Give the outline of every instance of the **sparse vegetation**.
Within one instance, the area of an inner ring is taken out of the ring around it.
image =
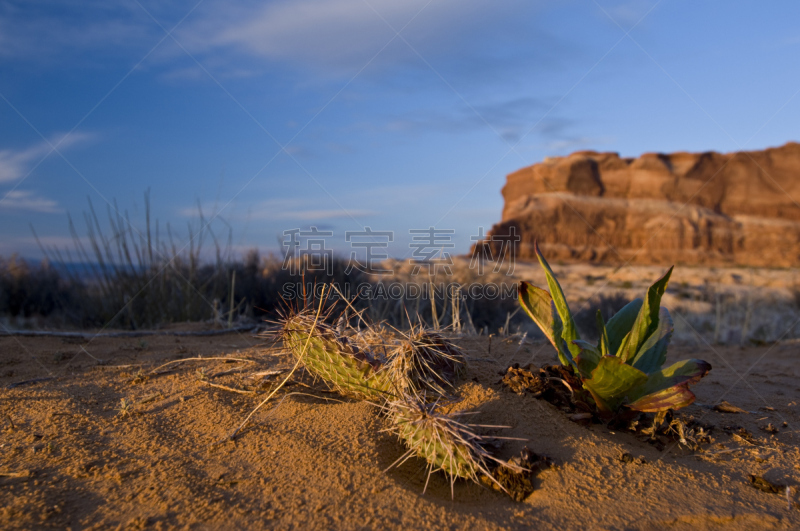
[[[151,329],[178,322],[207,322],[222,327],[272,314],[280,305],[286,286],[294,286],[294,296],[311,296],[312,287],[327,284],[355,287],[368,284],[372,295],[354,300],[352,304],[375,321],[406,328],[423,321],[435,330],[447,326],[472,333],[506,333],[524,323],[522,316],[510,317],[515,310],[515,301],[509,297],[474,297],[458,288],[471,284],[505,283],[509,292],[515,289],[506,276],[497,274],[480,275],[457,260],[452,274],[412,275],[409,263],[392,262],[397,276],[389,279],[348,268],[349,261],[334,256],[329,268],[311,268],[301,257],[286,259],[276,255],[261,256],[255,249],[238,258],[232,251],[230,230],[223,239],[199,207],[197,221],[187,225],[185,245],[168,223],[164,228],[151,218],[149,197],[146,193],[144,227],[135,228],[130,219],[109,208],[105,226],[92,205],[83,215],[86,236],[82,237],[72,218],[67,219],[74,244],[68,249],[40,246],[46,258],[38,264],[15,256],[0,260],[0,318],[4,318],[9,328],[94,328]],[[392,281],[415,287],[399,297],[386,294]]]
[[[419,327],[406,334],[390,331],[367,324],[362,328],[360,315],[358,329],[351,328],[344,318],[337,330],[320,320],[324,301],[320,300],[317,312],[286,310],[277,335],[299,364],[328,387],[344,396],[368,401],[377,405],[387,413],[391,431],[401,439],[408,449],[390,468],[416,455],[428,462],[428,475],[441,470],[451,479],[451,486],[458,477],[480,483],[482,477],[496,484],[489,466],[490,460],[521,473],[521,469],[493,457],[483,446],[484,440],[454,416],[442,413],[439,409],[440,401],[449,399],[458,374],[467,366],[464,356],[451,342],[440,335]]]
[[[68,220],[74,243],[69,250],[41,246],[46,258],[41,261],[27,261],[15,255],[0,259],[0,324],[7,329],[75,329],[98,328],[146,330],[186,321],[201,322],[221,328],[254,323],[278,309],[286,285],[295,286],[295,295],[302,297],[302,285],[310,297],[314,286],[332,283],[342,286],[370,285],[370,294],[353,300],[352,305],[372,320],[405,330],[421,322],[433,330],[448,328],[461,334],[522,335],[534,340],[544,336],[519,309],[515,296],[473,296],[468,286],[505,286],[509,292],[516,292],[516,277],[488,270],[480,275],[465,259],[455,258],[451,274],[413,275],[411,263],[390,260],[384,265],[396,272],[393,278],[369,275],[348,267],[348,261],[334,256],[328,272],[305,267],[300,258],[291,263],[276,255],[261,256],[255,249],[238,256],[232,250],[230,232],[205,218],[198,206],[198,219],[187,227],[185,248],[174,230],[151,219],[149,197],[145,195],[144,226],[133,229],[132,220],[108,210],[105,225],[91,205],[84,215],[85,229],[81,237],[74,221]],[[798,338],[800,315],[796,285],[782,279],[785,289],[759,289],[753,272],[709,270],[697,271],[703,281],[682,282],[668,292],[675,323],[673,341],[698,344],[770,344],[778,340]],[[614,272],[603,274],[600,266],[597,272],[580,276],[577,283],[592,287],[590,296],[578,306],[572,318],[582,338],[596,341],[595,315],[599,308],[606,320],[628,303],[629,295],[619,286],[640,285],[629,277],[612,281]],[[393,283],[414,286],[399,297],[387,295]],[[733,282],[719,283],[725,273]]]

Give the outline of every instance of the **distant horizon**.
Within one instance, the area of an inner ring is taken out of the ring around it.
[[[746,151],[780,146],[797,138],[796,125],[800,120],[800,72],[791,67],[800,53],[800,5],[787,3],[682,6],[656,0],[529,2],[518,0],[459,2],[452,0],[361,0],[183,1],[127,0],[118,4],[84,0],[64,7],[48,2],[9,2],[0,7],[0,256],[42,257],[29,228],[33,225],[45,245],[70,246],[67,213],[73,216],[79,234],[85,234],[82,217],[91,199],[104,228],[107,208],[130,217],[134,232],[144,229],[144,192],[151,190],[152,219],[177,230],[181,247],[187,243],[186,223],[197,222],[197,203],[217,234],[233,232],[235,249],[279,250],[277,238],[297,228],[334,232],[325,242],[342,255],[350,252],[347,232],[394,232],[385,252],[399,258],[414,252],[413,230],[447,230],[453,254],[466,254],[474,238],[500,220],[505,175],[545,159],[579,151],[616,152],[628,159],[646,153]]]
[[[652,151],[629,156],[613,151],[577,150],[567,154],[547,157],[543,160],[519,168],[509,173],[515,172],[550,159],[568,157],[577,153],[586,152],[595,152],[599,154],[611,153],[616,154],[622,159],[636,159],[648,154],[663,155],[672,155],[677,153],[700,154],[714,153],[722,155],[730,155],[741,151],[730,151],[724,152],[712,150],[701,151],[665,152]],[[286,248],[282,248],[277,245],[271,246],[260,246],[256,244],[248,247],[237,246],[233,251],[237,255],[239,260],[243,259],[246,253],[254,250],[258,252],[264,257],[271,255],[281,257],[286,252]],[[3,259],[16,255],[31,263],[40,263],[47,259],[37,246],[35,253],[23,254],[16,252],[0,255]],[[393,249],[396,254],[387,256],[387,260],[409,260],[409,251],[404,247],[399,248],[390,246],[386,249]],[[347,259],[354,248],[345,246],[337,249],[331,249],[337,258]],[[789,144],[799,144],[797,140],[788,140],[782,144],[756,149],[749,149],[744,151],[763,151],[780,148]],[[471,240],[469,248],[448,254],[460,258],[469,257],[472,246],[475,242]],[[495,224],[501,222],[502,212],[502,205],[496,220],[486,227],[478,227],[478,232],[470,238],[478,236],[481,228],[486,232]],[[98,262],[88,262],[72,261],[65,263],[70,266],[97,266]],[[328,230],[332,227],[321,224],[310,223],[305,227],[297,227],[305,230],[314,227],[320,230]],[[59,251],[74,251],[74,246],[62,241]],[[88,248],[89,240],[81,239],[82,243]],[[86,231],[81,232],[81,227],[77,226],[78,233],[83,235]],[[132,231],[143,230],[143,227],[134,227]],[[276,233],[276,239],[283,237],[280,233]],[[75,222],[74,213],[69,213]],[[102,226],[104,219],[99,215]],[[108,229],[107,223],[103,228]],[[208,248],[208,241],[204,245]],[[86,214],[86,209],[81,213]],[[53,250],[51,245],[48,250]],[[67,212],[63,216],[68,217]],[[158,220],[150,220],[154,223]],[[209,256],[213,256],[212,252]]]

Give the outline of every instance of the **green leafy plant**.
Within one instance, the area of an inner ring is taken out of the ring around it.
[[[605,323],[599,310],[596,317],[600,339],[595,345],[580,338],[561,286],[537,245],[535,251],[546,276],[549,292],[527,282],[521,282],[519,288],[519,300],[523,309],[536,323],[556,349],[561,364],[572,368],[581,379],[584,389],[591,394],[599,413],[608,416],[618,413],[624,408],[642,412],[662,412],[687,406],[696,399],[688,387],[706,375],[712,367],[707,362],[695,359],[683,360],[663,369],[667,350],[674,328],[668,310],[659,306],[672,272],[672,267],[649,288],[644,299],[636,299],[625,306]]]

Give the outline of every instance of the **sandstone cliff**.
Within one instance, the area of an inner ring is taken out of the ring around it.
[[[548,257],[554,260],[617,263],[736,265],[791,267],[800,264],[800,144],[792,142],[781,147],[757,151],[722,154],[713,152],[701,153],[645,154],[638,158],[621,158],[617,153],[578,152],[565,157],[552,158],[510,174],[502,191],[505,202],[502,221],[490,231],[496,238],[514,231],[522,238],[516,246],[518,258],[533,257],[533,242],[537,240]],[[502,248],[497,240],[490,244],[495,255]]]

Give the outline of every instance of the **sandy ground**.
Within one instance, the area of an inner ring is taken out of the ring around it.
[[[238,394],[207,383],[237,388],[253,387],[252,373],[291,366],[291,361],[248,333],[210,337],[166,337],[77,339],[0,337],[0,529],[141,529],[194,528],[362,529],[366,528],[483,529],[777,529],[800,528],[800,508],[788,506],[786,494],[767,494],[749,485],[750,473],[793,487],[792,500],[800,500],[800,439],[794,429],[800,424],[799,345],[791,343],[745,348],[676,346],[670,358],[702,357],[714,365],[710,375],[694,388],[699,400],[684,412],[713,425],[713,442],[697,454],[670,444],[664,452],[628,433],[615,432],[602,425],[581,426],[551,404],[501,388],[499,372],[512,362],[552,362],[550,347],[542,344],[519,346],[516,340],[486,337],[455,339],[472,358],[468,375],[459,386],[460,409],[481,411],[472,422],[509,425],[502,435],[528,440],[507,442],[497,453],[507,459],[525,447],[553,458],[558,466],[538,475],[535,492],[522,504],[480,485],[457,481],[452,500],[448,480],[435,473],[424,495],[425,465],[414,458],[395,470],[384,471],[404,451],[374,407],[362,402],[324,400],[335,397],[295,384],[286,390],[297,393],[260,410],[235,442],[223,442],[265,394]],[[164,367],[159,376],[146,376],[163,363],[197,356],[241,359],[189,361]],[[716,412],[707,407],[724,399],[748,412],[735,414]],[[749,440],[734,433],[742,426],[754,436]],[[624,452],[635,456],[633,463],[620,460]],[[762,430],[768,423],[780,430],[775,434]]]

